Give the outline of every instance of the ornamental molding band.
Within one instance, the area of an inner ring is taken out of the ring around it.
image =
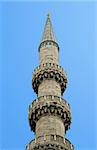
[[[48,13],[46,22],[42,39],[39,46],[39,58],[40,62],[39,66],[35,69],[34,70],[32,77],[32,87],[37,95],[37,98],[29,105],[28,118],[31,131],[35,132],[35,139],[34,139],[26,146],[26,150],[74,150],[74,147],[68,139],[66,139],[66,133],[70,127],[72,119],[71,114],[71,109],[69,104],[63,97],[62,99],[63,94],[66,89],[67,85],[67,75],[63,68],[59,65],[58,57],[59,51],[59,46],[54,35],[52,24],[50,19],[50,15]]]

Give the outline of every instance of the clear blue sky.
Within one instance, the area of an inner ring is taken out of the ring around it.
[[[69,102],[71,106],[72,118],[72,122],[71,129],[67,133],[66,137],[74,144],[76,150],[97,150],[96,140],[97,140],[96,133],[97,135],[96,122],[96,102],[97,98],[96,93],[96,58],[96,39],[95,33],[96,17],[96,6],[95,2],[79,2],[75,1],[69,2],[50,2],[52,1],[44,2],[38,2],[4,2],[1,7],[2,9],[1,28],[1,45],[1,60],[0,79],[1,77],[0,86],[0,109],[1,113],[0,122],[0,150],[24,150],[27,143],[34,138],[34,134],[30,132],[30,128],[28,122],[28,107],[31,102],[36,98],[36,96],[31,86],[31,81],[32,73],[35,67],[38,66],[39,60],[38,48],[42,35],[46,18],[47,13],[50,12],[51,14],[51,18],[55,34],[60,47],[59,58],[60,56],[60,64],[66,70],[68,77],[68,88],[64,94],[64,98]]]

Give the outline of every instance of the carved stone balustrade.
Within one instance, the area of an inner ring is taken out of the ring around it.
[[[54,140],[54,135],[53,138],[51,137],[52,138],[51,141],[44,140],[44,136],[43,139],[40,144],[40,142],[38,142],[38,139],[33,140],[27,145],[26,150],[44,150],[42,149],[49,150],[47,149],[56,150],[74,150],[74,147],[69,140],[65,139],[62,138],[62,141],[62,142],[59,141],[59,137],[60,139],[61,137],[56,136],[58,137],[55,139]]]
[[[46,63],[46,64],[41,65],[35,69],[32,77],[32,86],[35,92],[38,94],[38,88],[42,81],[45,80],[49,80],[53,79],[54,80],[58,83],[59,83],[61,87],[61,91],[62,95],[65,90],[67,85],[67,76],[63,69],[63,68],[58,65],[50,63]]]
[[[70,127],[71,122],[71,118],[70,107],[68,103],[62,98],[55,96],[47,95],[49,96],[42,96],[32,102],[32,103],[29,107],[29,114],[28,119],[29,117],[29,123],[32,131],[33,130],[35,133],[36,122],[43,116],[48,115],[52,115],[57,116],[61,118],[63,122],[65,127],[65,131],[67,131]]]

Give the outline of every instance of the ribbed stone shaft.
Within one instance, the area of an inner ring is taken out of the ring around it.
[[[52,41],[46,41],[42,43],[41,44],[39,51],[40,50],[39,56],[40,54],[40,64],[51,63],[59,64],[58,63],[58,48],[56,43]]]
[[[70,127],[71,121],[71,116],[70,107],[66,100],[65,100],[61,97],[63,94],[66,88],[67,84],[67,77],[65,72],[61,66],[59,66],[58,58],[59,48],[59,47],[56,41],[53,30],[52,25],[50,18],[50,16],[48,15],[45,26],[43,35],[42,40],[39,46],[39,56],[40,62],[39,66],[35,69],[32,78],[32,86],[37,95],[37,99],[35,99],[29,107],[29,123],[32,131],[34,131],[36,136],[34,140],[29,143],[26,148],[28,150],[49,150],[47,149],[54,150],[74,150],[74,148],[72,144],[67,140],[65,136],[66,132]]]
[[[61,88],[59,84],[60,83],[55,82],[57,81],[51,80],[47,80],[43,81],[39,86],[38,91],[38,97],[46,95],[55,95],[61,97]]]
[[[64,125],[61,119],[58,118],[60,117],[54,116],[43,116],[45,117],[41,117],[37,123],[36,128],[36,137],[42,137],[46,138],[46,136],[54,135],[52,136],[57,135],[58,135],[64,138],[64,131],[65,133]],[[42,128],[42,133],[41,131]]]

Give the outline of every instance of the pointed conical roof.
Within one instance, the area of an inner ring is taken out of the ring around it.
[[[48,13],[46,22],[43,35],[41,43],[47,40],[49,40],[53,41],[57,43],[54,35],[52,24],[50,18],[50,13],[49,15]]]

